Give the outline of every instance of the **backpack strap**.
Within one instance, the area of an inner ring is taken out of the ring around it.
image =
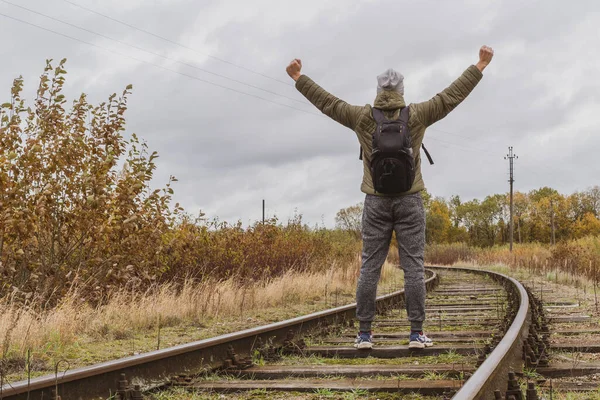
[[[375,121],[378,125],[384,122],[388,121],[388,120],[381,109],[375,108],[373,106],[372,111],[373,117]]]
[[[422,148],[424,151],[427,157],[430,164],[430,165],[434,165],[434,162],[430,154],[422,142]]]
[[[408,127],[408,123],[410,114],[409,106],[405,106],[401,111],[399,116],[398,121],[405,123]],[[430,165],[434,165],[434,162],[430,154],[422,142],[422,146],[421,146],[425,153]]]
[[[405,106],[401,111],[399,116],[398,121],[405,123],[408,127],[408,123],[410,114],[409,106]],[[434,162],[430,154],[422,142],[422,146],[421,146],[425,153],[430,165],[434,165]]]
[[[398,118],[397,121],[403,122],[406,126],[408,126],[410,110],[409,111],[409,106],[405,106],[407,107],[402,108]]]
[[[372,107],[372,114],[375,121],[378,126],[384,122],[388,121],[384,114],[382,110],[377,108]],[[359,160],[363,160],[363,150],[361,145],[359,155]]]

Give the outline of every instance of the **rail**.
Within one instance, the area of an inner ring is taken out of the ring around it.
[[[502,339],[482,364],[465,383],[452,399],[459,400],[470,400],[475,399],[480,400],[494,399],[494,390],[506,387],[508,379],[508,372],[512,370],[520,370],[523,364],[522,352],[524,342],[527,338],[531,321],[531,312],[529,306],[529,297],[523,285],[515,279],[499,273],[471,268],[441,267],[427,267],[429,268],[471,272],[485,274],[503,282],[514,296],[518,296],[519,300],[518,310],[511,325],[504,335]]]
[[[65,399],[88,399],[109,396],[114,390],[122,372],[135,384],[139,384],[146,389],[163,385],[172,377],[182,374],[192,374],[217,365],[227,358],[227,352],[230,346],[234,347],[237,354],[244,356],[251,355],[257,342],[271,340],[275,343],[283,343],[291,329],[296,335],[322,326],[351,322],[355,317],[356,303],[346,305],[271,324],[164,349],[102,363],[65,372],[33,379],[29,382],[22,381],[2,386],[0,396],[1,400],[52,399],[54,390]],[[381,310],[396,306],[404,300],[404,291],[400,290],[377,298],[377,309]],[[426,286],[429,291],[438,283],[438,275],[431,270],[427,270]]]

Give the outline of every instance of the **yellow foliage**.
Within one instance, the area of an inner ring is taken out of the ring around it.
[[[178,205],[171,206],[173,176],[161,190],[150,187],[158,155],[134,134],[125,140],[125,114],[131,86],[97,106],[89,104],[84,93],[67,109],[67,101],[62,92],[66,73],[63,60],[55,68],[49,60],[40,81],[37,98],[30,108],[21,97],[23,79],[15,79],[10,101],[0,107],[0,298],[7,296],[29,306],[53,306],[75,291],[92,304],[102,304],[120,289],[143,291],[157,283],[235,278],[239,281],[277,277],[291,271],[304,271],[335,260],[347,262],[358,252],[358,240],[342,232],[309,229],[298,216],[283,226],[275,219],[243,229],[240,223],[232,225],[189,218]]]

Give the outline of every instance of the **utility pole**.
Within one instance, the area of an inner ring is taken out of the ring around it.
[[[514,228],[513,217],[513,193],[514,173],[514,169],[513,167],[514,163],[514,159],[519,158],[513,154],[513,147],[511,146],[508,148],[509,152],[505,158],[509,160],[510,177],[509,181],[510,185],[510,219],[509,223],[510,239],[510,250],[512,253],[513,245],[513,232]]]
[[[553,200],[551,197],[550,201],[551,213],[551,230],[552,238],[551,236],[552,244],[553,245],[555,245],[555,230],[554,215],[554,211]]]
[[[263,198],[262,203],[262,222],[264,226],[265,220],[265,201]]]

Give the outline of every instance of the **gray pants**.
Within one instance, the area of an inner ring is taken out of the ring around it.
[[[362,234],[363,244],[361,269],[357,287],[357,318],[360,323],[360,331],[370,331],[375,314],[375,303],[377,287],[380,277],[382,266],[388,254],[393,229],[395,231],[398,243],[399,255],[401,266],[404,272],[406,308],[412,331],[421,331],[425,315],[424,255],[425,239],[425,213],[420,192],[412,195],[389,197],[366,195],[362,219]]]

